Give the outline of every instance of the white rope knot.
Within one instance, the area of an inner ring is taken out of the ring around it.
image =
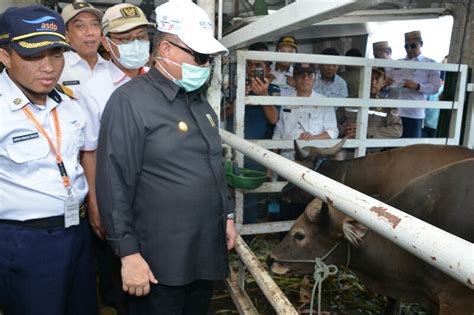
[[[321,298],[322,284],[325,279],[331,275],[334,275],[338,273],[338,269],[336,265],[328,265],[322,261],[326,256],[322,258],[319,257],[315,258],[315,270],[313,276],[315,282],[313,286],[310,307],[310,315],[314,314],[313,313],[313,306],[316,287],[318,287],[318,315],[322,314],[321,313]]]

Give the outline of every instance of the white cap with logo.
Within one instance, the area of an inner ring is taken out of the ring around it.
[[[185,44],[194,51],[203,54],[227,54],[228,50],[213,36],[213,24],[205,11],[190,0],[171,0],[159,6],[155,9],[156,17],[157,30],[166,33],[175,34]]]

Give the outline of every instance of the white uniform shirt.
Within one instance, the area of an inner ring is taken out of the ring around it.
[[[5,70],[0,76],[0,219],[15,220],[25,220],[52,217],[64,214],[64,201],[67,197],[67,191],[63,184],[56,162],[56,157],[45,138],[37,129],[32,121],[25,114],[21,108],[28,106],[32,113],[43,126],[55,145],[57,145],[52,110],[56,107],[60,124],[62,141],[61,152],[66,170],[72,185],[72,194],[80,202],[84,201],[88,188],[84,173],[78,159],[79,148],[84,144],[84,134],[85,116],[78,104],[66,96],[55,91],[48,96],[45,106],[37,106],[30,103],[28,99],[23,93],[11,80]]]
[[[276,85],[280,87],[281,92],[280,93],[281,96],[291,96],[295,94],[295,88],[287,84],[287,76],[293,77],[293,66],[289,66],[291,67],[286,71],[281,72],[281,71],[276,70],[276,66],[274,63],[271,68],[271,73],[275,78],[271,83]]]
[[[308,106],[292,107],[289,106],[280,108],[280,117],[275,127],[273,138],[275,140],[291,140],[298,139],[301,133],[306,132],[316,135],[326,131],[331,139],[337,138],[339,131],[338,133],[337,121],[334,109],[331,107],[312,107]],[[281,155],[293,160],[293,150],[289,149],[283,149]],[[325,97],[313,91],[310,97]],[[295,93],[290,96],[296,96],[296,91]]]
[[[402,69],[391,69],[385,74],[394,80],[394,84],[389,88],[388,98],[393,99],[416,100],[426,100],[426,95],[432,95],[437,93],[440,87],[440,72],[435,70]],[[400,108],[400,116],[415,119],[423,119],[425,116],[425,108]],[[411,80],[421,85],[419,91],[414,90],[402,87],[403,80]],[[420,54],[416,57],[411,59],[407,57],[399,60],[408,60],[416,62],[434,62],[432,59],[425,57]]]
[[[59,83],[72,90],[77,97],[81,86],[91,78],[106,69],[107,60],[104,59],[98,54],[97,62],[93,69],[90,68],[89,64],[76,53],[71,51],[69,51],[64,53],[65,65],[62,73],[60,78],[58,82]]]
[[[81,91],[78,96],[80,105],[86,115],[87,124],[85,129],[86,139],[84,146],[81,150],[88,151],[92,151],[97,149],[98,137],[100,125],[101,117],[106,104],[110,96],[118,87],[131,80],[132,79],[123,72],[111,61],[106,61],[106,71],[102,71],[95,75],[90,79],[81,87]]]

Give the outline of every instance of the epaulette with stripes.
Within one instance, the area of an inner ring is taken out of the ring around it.
[[[77,99],[74,94],[73,90],[63,85],[58,83],[57,85],[56,83],[55,89],[59,92],[66,95],[72,99],[77,100]]]

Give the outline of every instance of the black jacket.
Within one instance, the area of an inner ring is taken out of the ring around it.
[[[111,95],[102,116],[97,155],[96,189],[101,217],[107,231],[108,239],[115,253],[120,257],[139,252],[147,262],[160,283],[168,285],[183,285],[198,279],[214,280],[226,278],[227,272],[227,256],[225,230],[226,214],[235,211],[225,181],[222,159],[222,149],[217,116],[203,96],[197,92],[187,93],[162,75],[153,67],[148,74],[135,79],[120,87]]]

